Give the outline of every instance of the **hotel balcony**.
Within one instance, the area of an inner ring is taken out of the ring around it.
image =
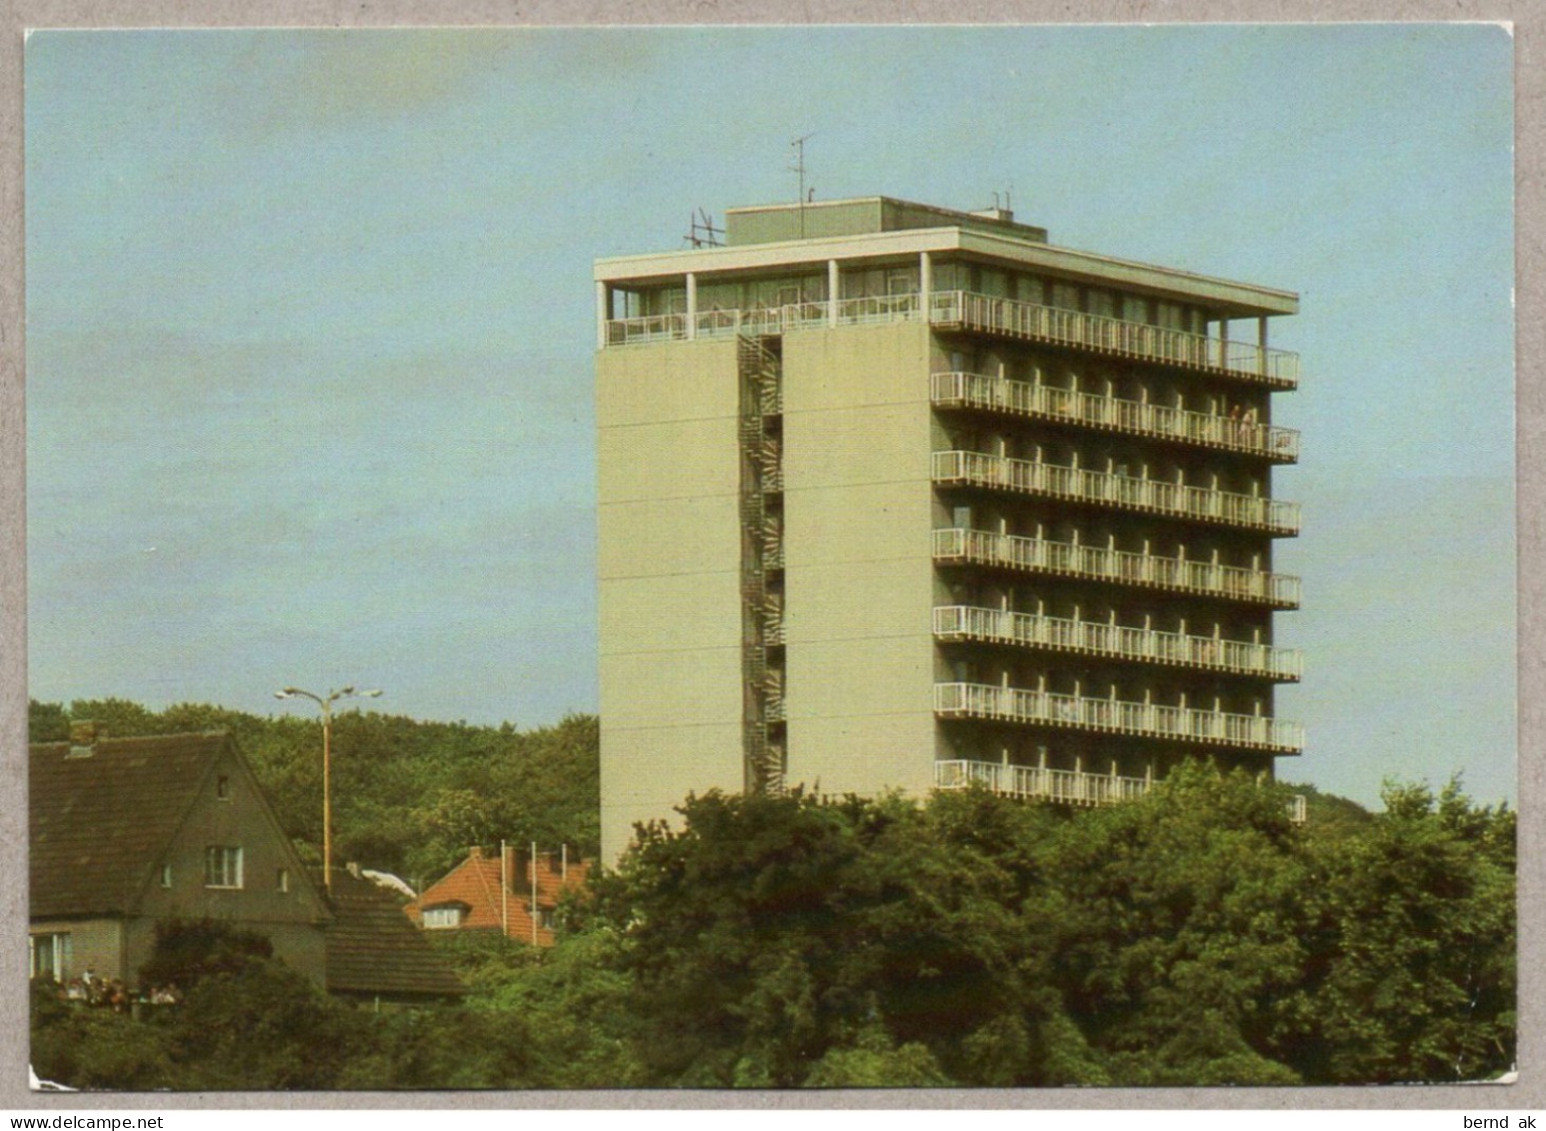
[[[941,565],[974,564],[1200,595],[1288,609],[1299,607],[1301,586],[1299,577],[1218,564],[961,528],[942,528],[933,532],[933,557]]]
[[[1202,447],[1247,453],[1280,463],[1291,463],[1299,457],[1299,432],[1228,417],[1038,385],[967,372],[941,372],[932,376],[931,397],[936,408],[966,408],[1077,424],[1098,430],[1133,434]]]
[[[927,302],[927,320],[937,327],[985,332],[1234,377],[1278,389],[1294,389],[1299,379],[1299,356],[1291,352],[1141,323],[962,291],[934,291]],[[925,312],[918,293],[806,302],[780,307],[702,311],[605,320],[601,340],[609,347],[682,340],[775,335],[804,329],[924,320]]]
[[[933,557],[938,564],[974,564],[1187,593],[1289,609],[1300,606],[1301,581],[1295,576],[1182,559],[961,528],[945,528],[934,531]]]
[[[1099,806],[1135,800],[1150,791],[1155,784],[1154,779],[1117,776],[1039,767],[963,760],[935,761],[935,788],[942,790],[960,790],[978,786],[1000,795],[1029,800],[1042,800],[1078,806]],[[1305,823],[1307,806],[1304,795],[1294,795],[1289,802],[1289,819],[1296,824]]]
[[[1231,673],[1288,682],[1300,680],[1302,661],[1299,651],[1205,636],[1186,635],[1103,623],[968,606],[942,606],[933,610],[933,632],[941,642],[971,641],[1000,644],[1031,649],[1071,652],[1149,663]]]
[[[1302,725],[1269,717],[1108,699],[1098,699],[976,683],[940,683],[935,685],[935,714],[942,719],[975,719],[1162,739],[1200,746],[1266,750],[1279,754],[1299,754],[1304,746]]]
[[[1155,361],[1184,368],[1217,371],[1276,388],[1290,389],[1298,385],[1298,354],[1241,341],[1219,339],[1178,330],[1015,300],[957,291],[933,293],[929,320],[937,326],[987,332],[1028,340],[1042,341],[1128,358]]]
[[[973,486],[1064,499],[1123,510],[1173,516],[1214,525],[1237,526],[1290,537],[1299,530],[1299,504],[1241,494],[968,451],[954,450],[933,453],[932,478],[938,486]]]

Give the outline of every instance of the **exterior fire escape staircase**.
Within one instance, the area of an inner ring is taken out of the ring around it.
[[[760,339],[742,336],[738,341],[739,405],[741,555],[744,791],[777,796],[784,791],[786,762],[783,696],[782,543],[781,370],[776,338]]]

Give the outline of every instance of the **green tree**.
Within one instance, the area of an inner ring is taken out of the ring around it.
[[[70,719],[62,705],[57,703],[44,703],[30,698],[28,728],[29,742],[34,743],[56,742],[68,739]]]
[[[1023,850],[1005,867],[974,842],[963,803],[944,802],[937,822],[905,800],[728,797],[714,793],[686,802],[680,832],[650,825],[615,874],[598,882],[600,921],[619,940],[614,961],[629,978],[629,1008],[641,1021],[640,1057],[653,1083],[717,1086],[799,1086],[833,1050],[854,1049],[854,1057],[828,1060],[822,1081],[836,1066],[889,1063],[889,1052],[923,1048],[941,1074],[965,1084],[1036,1082],[1044,1073],[1047,1035],[1065,1031],[1035,978],[1047,931],[1022,912],[1021,900],[1038,882]],[[998,818],[1000,826],[1039,822],[1022,811]],[[1013,836],[990,828],[984,836]]]
[[[1386,807],[1364,835],[1317,854],[1306,896],[1315,917],[1314,950],[1305,966],[1306,992],[1294,1058],[1310,1078],[1335,1082],[1437,1081],[1488,1078],[1510,1067],[1515,1056],[1514,814],[1505,808],[1476,807],[1453,781],[1437,798],[1427,786],[1390,784],[1383,793]]]
[[[308,1090],[333,1088],[359,1044],[353,1012],[327,998],[310,980],[276,960],[255,958],[233,971],[207,975],[187,993],[181,1006],[166,1011],[171,1015],[168,1033],[176,1059],[184,1068],[183,1086],[200,1090]]]
[[[1212,768],[1191,763],[1174,771],[1160,786],[1139,801],[1090,812],[1069,823],[1051,852],[1063,908],[1053,964],[1070,1013],[1109,1066],[1116,1084],[1201,1082],[1246,1084],[1281,1083],[1295,1074],[1277,1060],[1271,1039],[1275,1019],[1296,987],[1304,956],[1299,940],[1304,875],[1300,837],[1288,819],[1286,790],[1264,786],[1242,772],[1222,775]]]
[[[118,698],[108,698],[99,700],[73,700],[69,708],[69,716],[72,721],[93,721],[104,727],[109,737],[133,737],[163,733],[157,716],[139,704]]]
[[[206,918],[195,920],[171,920],[156,923],[152,954],[139,970],[140,984],[148,986],[176,985],[185,990],[212,976],[237,974],[252,963],[273,958],[273,946],[269,938],[256,932],[239,929],[226,922]]]
[[[68,1007],[58,1001],[58,987],[51,982],[33,982],[32,993],[30,1063],[39,1078],[79,1089],[143,1090],[181,1087],[182,1074],[173,1059],[173,1044],[163,1031],[107,1009]]]

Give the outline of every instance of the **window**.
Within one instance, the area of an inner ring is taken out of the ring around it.
[[[217,780],[217,800],[231,800],[230,781],[228,776],[220,775]]]
[[[168,889],[172,887],[173,870],[171,864],[163,864],[160,871],[160,887]]]
[[[288,893],[290,889],[290,877],[288,869],[284,868],[278,868],[276,875],[276,888],[279,893]]]
[[[1115,317],[1117,312],[1117,304],[1116,297],[1111,291],[1095,288],[1091,288],[1087,293],[1088,298],[1089,312],[1104,317]]]
[[[206,848],[205,865],[205,886],[215,888],[241,888],[243,884],[243,868],[242,849],[238,846],[210,846]]]
[[[461,907],[452,906],[428,909],[423,912],[423,926],[428,929],[459,928],[462,912]]]
[[[1077,311],[1080,307],[1079,292],[1078,287],[1070,284],[1058,282],[1053,284],[1053,292],[1051,305],[1060,309]]]
[[[539,908],[538,915],[538,924],[540,929],[552,931],[555,927],[555,910],[552,908]]]
[[[34,978],[49,978],[62,984],[65,980],[70,960],[70,934],[66,933],[46,933],[29,936],[30,976]]]

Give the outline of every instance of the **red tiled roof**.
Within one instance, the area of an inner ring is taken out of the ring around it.
[[[504,918],[508,937],[532,942],[531,890],[532,874],[527,853],[512,853],[507,892],[501,902],[501,863],[497,853],[489,857],[475,848],[464,861],[403,909],[412,922],[422,924],[422,909],[461,902],[468,908],[459,924],[462,929],[499,929]],[[583,886],[589,870],[589,861],[570,860],[566,871],[547,854],[538,854],[536,864],[537,904],[540,911],[554,908],[565,891]],[[553,932],[539,926],[535,935],[539,945],[552,945]]]
[[[213,760],[231,740],[225,732],[209,733],[98,740],[88,756],[71,757],[69,742],[35,744],[30,747],[29,788],[30,853],[29,858],[30,908],[31,917],[129,913],[194,800]]]

